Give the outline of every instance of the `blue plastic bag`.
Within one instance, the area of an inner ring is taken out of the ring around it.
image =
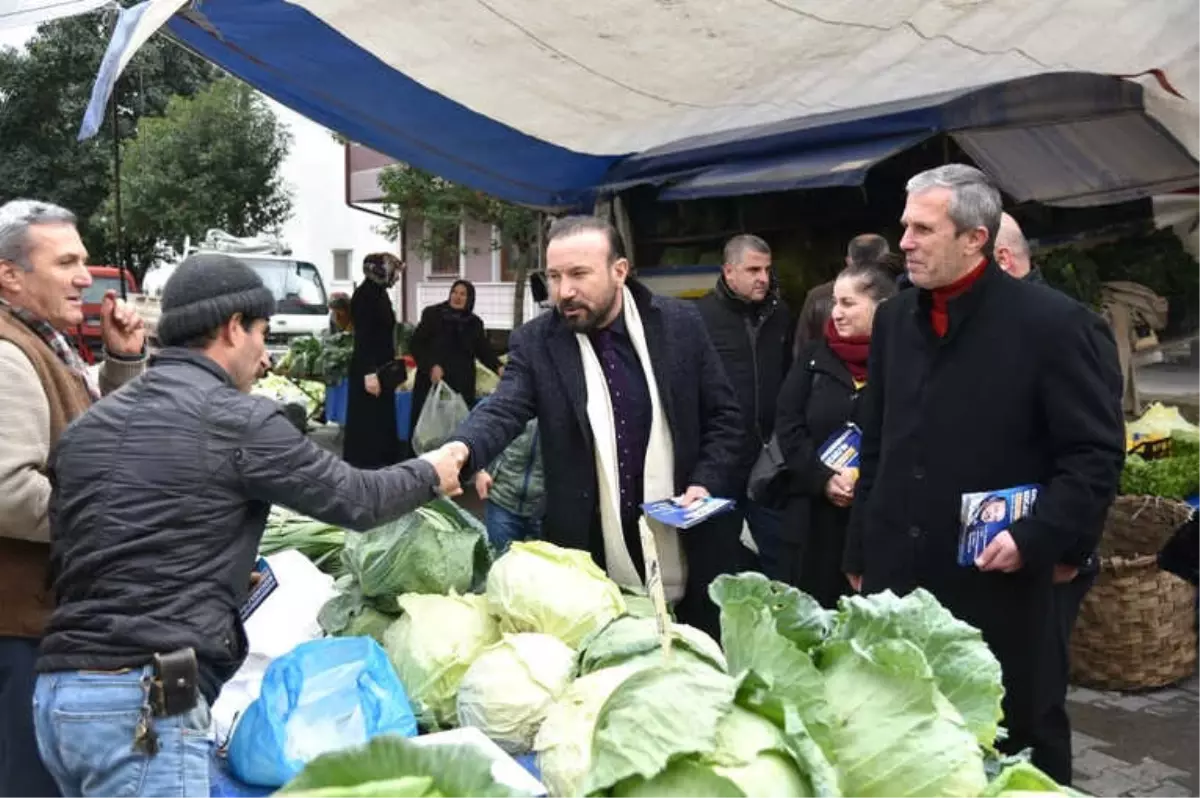
[[[229,747],[228,760],[233,776],[247,784],[274,787],[282,786],[298,774],[309,761],[326,752],[363,744],[381,734],[397,734],[411,738],[417,734],[417,725],[407,694],[385,652],[371,637],[347,637],[313,640],[302,644],[271,663],[265,672],[259,697],[251,704],[235,727]]]

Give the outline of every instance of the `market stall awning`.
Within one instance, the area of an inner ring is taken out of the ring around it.
[[[673,183],[658,194],[659,200],[691,200],[712,197],[733,196],[784,191],[861,185],[872,166],[915,145],[931,136],[930,132],[915,133],[816,149],[778,157],[715,166]]]
[[[1096,14],[1093,0],[977,0],[968,4],[904,0],[883,4],[759,0],[567,3],[550,0],[446,0],[413,4],[387,0],[201,0],[191,3],[168,24],[173,36],[285,105],[375,151],[504,198],[546,207],[585,201],[619,158],[694,136],[858,109],[1064,70],[1133,76],[1155,67],[1180,86],[1191,88],[1199,45],[1200,10],[1194,0],[1111,0]],[[914,131],[876,129],[868,139]]]
[[[1031,201],[1067,207],[1080,207],[1113,204],[1193,187],[1200,183],[1196,163],[1180,144],[1143,113],[1133,111],[1088,119],[1024,127],[964,130],[952,134],[955,140],[976,164],[992,175],[1002,189],[1018,202]]]

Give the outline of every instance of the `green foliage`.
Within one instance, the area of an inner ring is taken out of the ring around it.
[[[135,262],[145,267],[161,243],[179,244],[187,235],[199,240],[209,228],[220,228],[236,236],[249,236],[278,228],[291,213],[291,199],[278,174],[290,143],[290,136],[258,94],[249,86],[233,78],[223,78],[191,97],[174,96],[167,104],[164,116],[143,118],[136,137],[122,144],[122,184],[123,222]],[[111,196],[102,206],[100,216],[107,219],[114,209]]]
[[[498,199],[407,165],[399,164],[386,168],[379,177],[385,212],[403,220],[417,216],[427,222],[426,233],[419,241],[412,242],[423,255],[433,257],[459,254],[458,226],[467,218],[495,227],[499,236],[497,244],[511,253],[515,259],[517,291],[514,296],[514,318],[519,324],[523,307],[524,281],[532,266],[541,215],[535,210]],[[384,226],[383,234],[398,240],[403,221],[396,221]]]
[[[1099,305],[1101,282],[1116,280],[1127,280],[1145,285],[1158,294],[1168,299],[1170,306],[1169,333],[1195,330],[1200,323],[1200,270],[1195,259],[1185,250],[1177,237],[1169,230],[1159,230],[1152,233],[1125,238],[1086,249],[1071,247],[1054,250],[1037,259],[1048,281],[1070,295],[1094,307]]]
[[[109,15],[97,13],[42,24],[24,51],[0,47],[0,203],[18,197],[35,197],[60,204],[75,212],[94,263],[112,263],[116,258],[113,231],[110,220],[93,217],[113,188],[112,124],[107,119],[97,136],[86,142],[75,141],[112,25]],[[141,48],[127,67],[116,92],[121,140],[133,137],[142,118],[162,114],[173,95],[191,96],[217,78],[220,71],[162,36],[155,36]]]

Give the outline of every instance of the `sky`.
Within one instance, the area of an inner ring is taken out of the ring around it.
[[[0,47],[9,46],[20,48],[36,33],[36,26],[23,26],[12,28],[0,28]]]

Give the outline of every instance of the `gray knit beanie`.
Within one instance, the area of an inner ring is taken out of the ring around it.
[[[196,254],[188,257],[177,267],[164,286],[161,312],[156,335],[163,346],[177,346],[199,337],[224,324],[237,312],[250,319],[269,319],[275,312],[274,296],[255,271],[236,258],[221,254]]]

